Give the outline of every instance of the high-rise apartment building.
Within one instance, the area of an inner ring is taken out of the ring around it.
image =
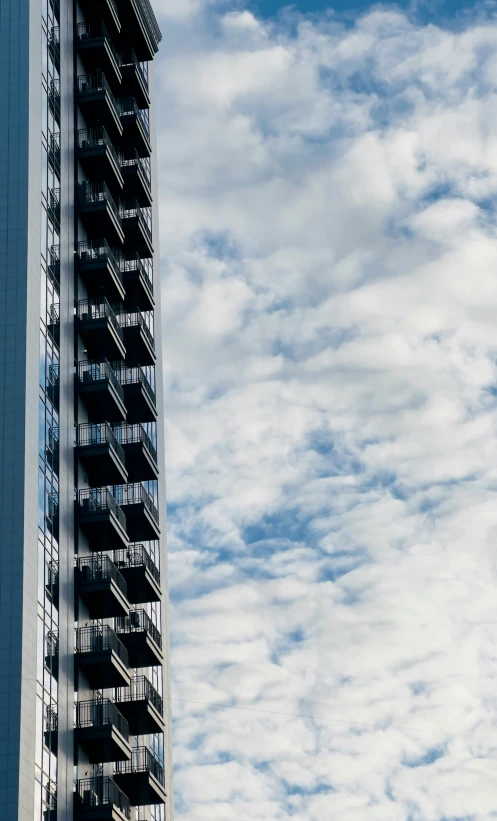
[[[162,392],[161,338],[152,61],[162,38],[149,0],[0,0],[0,816],[3,821],[163,821],[172,817]]]

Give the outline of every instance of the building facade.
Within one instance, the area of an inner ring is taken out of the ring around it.
[[[3,821],[162,821],[173,818],[172,799],[162,376],[153,72],[150,66],[162,38],[149,0],[0,0],[0,376],[0,804]]]

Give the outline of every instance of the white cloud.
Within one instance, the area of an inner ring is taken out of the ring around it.
[[[490,821],[497,805],[496,676],[497,399],[496,394],[497,241],[493,202],[497,191],[494,73],[497,29],[492,19],[452,32],[414,25],[401,13],[377,10],[345,29],[330,17],[306,19],[290,12],[277,22],[262,22],[249,12],[205,5],[163,7],[164,46],[159,64],[161,210],[167,398],[169,529],[171,560],[177,818],[181,821],[259,820],[340,821]],[[194,702],[230,704],[247,710],[210,707]]]

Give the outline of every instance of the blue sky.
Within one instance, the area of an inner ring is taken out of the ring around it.
[[[497,257],[494,204],[497,193],[497,24],[492,3],[473,9],[450,4],[329,9],[305,6],[288,11],[208,0],[156,0],[164,40],[157,66],[160,200],[170,553],[172,700],[177,821],[492,821],[497,813],[496,601]]]

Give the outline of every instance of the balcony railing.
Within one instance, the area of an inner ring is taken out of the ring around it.
[[[127,386],[135,384],[140,384],[153,404],[155,405],[156,399],[155,392],[152,387],[142,368],[140,366],[130,367],[126,366],[124,363],[119,362],[115,363],[112,363],[112,368],[118,381],[121,386]]]
[[[142,444],[149,454],[154,462],[157,463],[157,452],[150,438],[141,424],[124,424],[118,426],[114,426],[113,430],[117,441],[123,445],[136,444]]]
[[[84,627],[76,629],[76,653],[89,653],[114,651],[118,657],[125,666],[128,667],[128,653],[126,648],[111,628],[105,625],[101,626]]]
[[[126,520],[123,512],[108,488],[101,487],[99,488],[87,488],[83,489],[78,492],[79,509],[83,515],[90,515],[105,512],[110,512],[117,518],[122,528],[126,529]]]
[[[142,172],[150,186],[151,183],[151,165],[150,158],[146,157],[142,159],[135,151],[135,156],[129,157],[121,158],[121,167],[125,168],[130,167],[136,167]]]
[[[121,341],[123,341],[122,323],[117,318],[108,301],[104,298],[102,299],[89,299],[78,301],[77,314],[78,319],[82,321],[88,321],[108,320],[114,331]]]
[[[60,126],[60,80],[52,80],[48,85],[48,104],[51,112],[54,117]]]
[[[80,578],[84,583],[98,582],[106,580],[113,580],[123,595],[126,596],[127,586],[125,580],[112,560],[107,555],[95,554],[97,555],[81,557],[77,561],[77,567]]]
[[[119,225],[121,225],[121,211],[117,206],[107,185],[102,182],[92,183],[84,182],[79,185],[79,200],[81,205],[90,205],[100,203],[106,203],[113,213]]]
[[[48,194],[47,207],[47,212],[51,220],[55,224],[60,224],[60,188],[49,190]]]
[[[134,115],[148,138],[150,137],[150,121],[148,109],[140,109],[137,104],[134,98],[130,97],[125,98],[119,98],[119,104],[120,116],[125,117],[130,115]]]
[[[153,264],[151,259],[140,259],[137,254],[136,256],[125,258],[121,256],[119,259],[119,263],[120,269],[123,274],[128,271],[138,271],[144,279],[150,290],[153,291]]]
[[[127,774],[143,772],[149,772],[160,784],[164,785],[164,770],[163,765],[152,753],[147,747],[142,746],[132,749],[132,754],[131,761],[123,762],[116,762],[115,768],[115,773],[123,774]]]
[[[117,808],[127,819],[131,819],[131,811],[129,799],[119,788],[111,778],[107,776],[97,776],[91,778],[81,779],[76,782],[75,806],[87,810],[95,808],[108,806]]]
[[[83,43],[89,40],[103,38],[105,38],[108,47],[118,68],[121,62],[121,57],[114,46],[111,38],[103,22],[82,22],[77,24],[77,34],[76,38],[78,43]]]
[[[122,52],[121,63],[121,67],[134,66],[137,72],[140,76],[142,82],[147,90],[149,81],[148,76],[148,63],[139,61],[134,50],[132,49],[128,49]]]
[[[132,679],[129,687],[121,687],[116,689],[116,701],[120,702],[149,701],[159,714],[163,716],[163,698],[145,676],[137,676]]]
[[[151,495],[145,489],[141,483],[133,483],[124,485],[114,486],[114,491],[116,500],[120,506],[143,504],[157,524],[159,523],[159,514]]]
[[[126,328],[139,327],[143,333],[152,349],[154,349],[155,344],[154,337],[150,329],[144,316],[140,311],[135,311],[137,312],[126,313],[118,315],[118,323],[121,328]]]
[[[49,30],[48,37],[48,50],[52,61],[54,65],[59,69],[60,63],[60,42],[59,27],[53,27]]]
[[[129,726],[127,721],[114,704],[108,699],[94,699],[96,700],[82,701],[77,704],[76,726],[81,729],[96,727],[113,726],[127,741],[129,737]]]
[[[119,380],[111,364],[108,361],[104,360],[100,362],[88,361],[83,361],[78,363],[78,376],[80,381],[84,384],[90,384],[96,382],[109,381],[117,392],[122,401],[124,397],[122,388],[122,384]]]
[[[143,632],[147,633],[160,650],[162,647],[162,637],[159,629],[155,626],[145,610],[139,609],[130,612],[129,616],[119,617],[116,618],[116,634],[126,634],[138,632]]]
[[[100,262],[109,263],[120,283],[122,284],[123,280],[121,265],[108,243],[105,239],[95,239],[90,241],[83,241],[78,243],[78,257],[82,263]]]
[[[80,150],[93,149],[105,146],[118,166],[120,165],[120,160],[113,143],[106,130],[103,126],[96,126],[89,129],[80,129],[77,133],[77,145]]]
[[[142,544],[130,544],[129,548],[125,550],[123,549],[114,551],[114,561],[116,565],[121,568],[132,568],[145,566],[149,571],[157,583],[160,585],[160,572],[147,551]]]
[[[110,445],[114,450],[122,463],[125,458],[124,451],[117,438],[112,427],[107,423],[84,423],[77,426],[77,430],[76,443],[78,447],[94,447],[100,445]]]

